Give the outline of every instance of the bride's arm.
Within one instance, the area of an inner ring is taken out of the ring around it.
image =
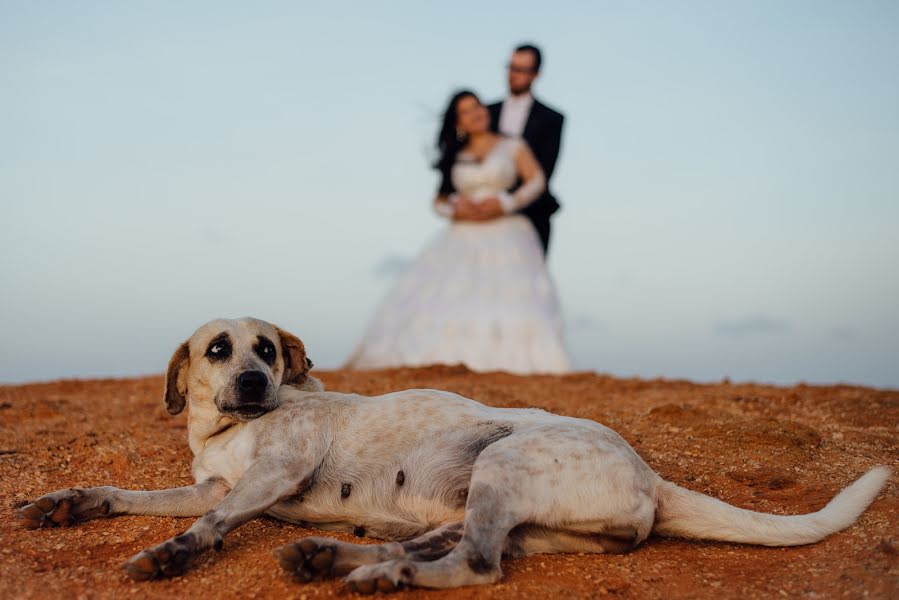
[[[449,219],[453,219],[455,212],[452,194],[448,195],[444,194],[438,194],[434,199],[433,208],[436,213],[441,216]]]
[[[432,205],[435,212],[440,216],[452,220],[455,214],[455,203],[457,199],[456,191],[451,179],[450,173],[441,168],[441,178],[439,186]]]
[[[516,166],[523,183],[513,194],[505,193],[499,195],[498,199],[505,213],[512,213],[526,207],[542,195],[546,188],[546,179],[543,171],[527,143],[522,142],[516,154]]]

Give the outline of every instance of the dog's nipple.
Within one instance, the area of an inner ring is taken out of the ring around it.
[[[352,488],[351,484],[347,483],[343,483],[341,489],[341,497],[345,499],[349,497],[351,493],[352,489]]]

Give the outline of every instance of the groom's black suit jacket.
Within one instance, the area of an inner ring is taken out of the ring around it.
[[[560,205],[549,189],[549,183],[559,154],[564,116],[535,99],[525,125],[522,137],[529,145],[546,176],[547,186],[543,194],[520,212],[529,218],[537,231],[543,245],[544,253],[548,248],[550,233],[550,216],[557,211]],[[498,133],[502,105],[502,101],[488,106],[491,119],[491,129]]]

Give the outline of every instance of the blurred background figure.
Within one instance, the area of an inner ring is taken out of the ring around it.
[[[539,238],[530,221],[520,213],[545,193],[545,174],[527,144],[519,137],[504,136],[491,131],[488,111],[473,92],[463,91],[454,94],[446,109],[437,142],[440,157],[435,166],[441,173],[442,181],[433,205],[438,213],[452,221],[403,274],[387,298],[346,366],[361,369],[460,363],[479,371],[503,370],[521,374],[566,372],[571,366],[562,338],[562,323],[556,293],[548,275]],[[513,194],[507,192],[518,180],[522,183]]]
[[[377,306],[448,222],[425,207],[438,184],[431,151],[444,102],[455,88],[470,87],[492,100],[509,96],[507,63],[518,65],[514,44],[531,39],[547,52],[533,94],[565,112],[564,150],[548,181],[565,208],[553,217],[548,267],[566,318],[565,341],[575,368],[623,376],[687,378],[695,381],[844,382],[899,388],[899,247],[896,242],[899,204],[899,2],[807,2],[591,2],[557,5],[540,0],[456,0],[450,5],[414,1],[334,3],[192,1],[188,3],[83,1],[0,3],[0,382],[160,373],[177,338],[211,317],[257,315],[298,334],[314,352],[316,368],[335,369],[352,353]]]
[[[531,220],[538,233],[545,254],[548,250],[551,229],[550,216],[560,208],[557,199],[550,193],[549,184],[559,155],[563,123],[563,115],[535,99],[532,93],[532,86],[540,74],[543,60],[541,50],[533,44],[524,44],[517,47],[511,56],[507,66],[509,93],[505,100],[489,106],[492,130],[513,137],[522,137],[530,146],[542,168],[546,178],[546,188],[539,198],[520,211]]]

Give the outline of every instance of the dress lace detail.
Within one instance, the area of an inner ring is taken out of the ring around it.
[[[515,163],[515,156],[522,142],[514,138],[502,138],[482,160],[478,161],[469,155],[460,154],[456,163],[453,167],[451,173],[452,182],[458,193],[479,199],[503,193],[514,185],[517,179],[517,173]]]

